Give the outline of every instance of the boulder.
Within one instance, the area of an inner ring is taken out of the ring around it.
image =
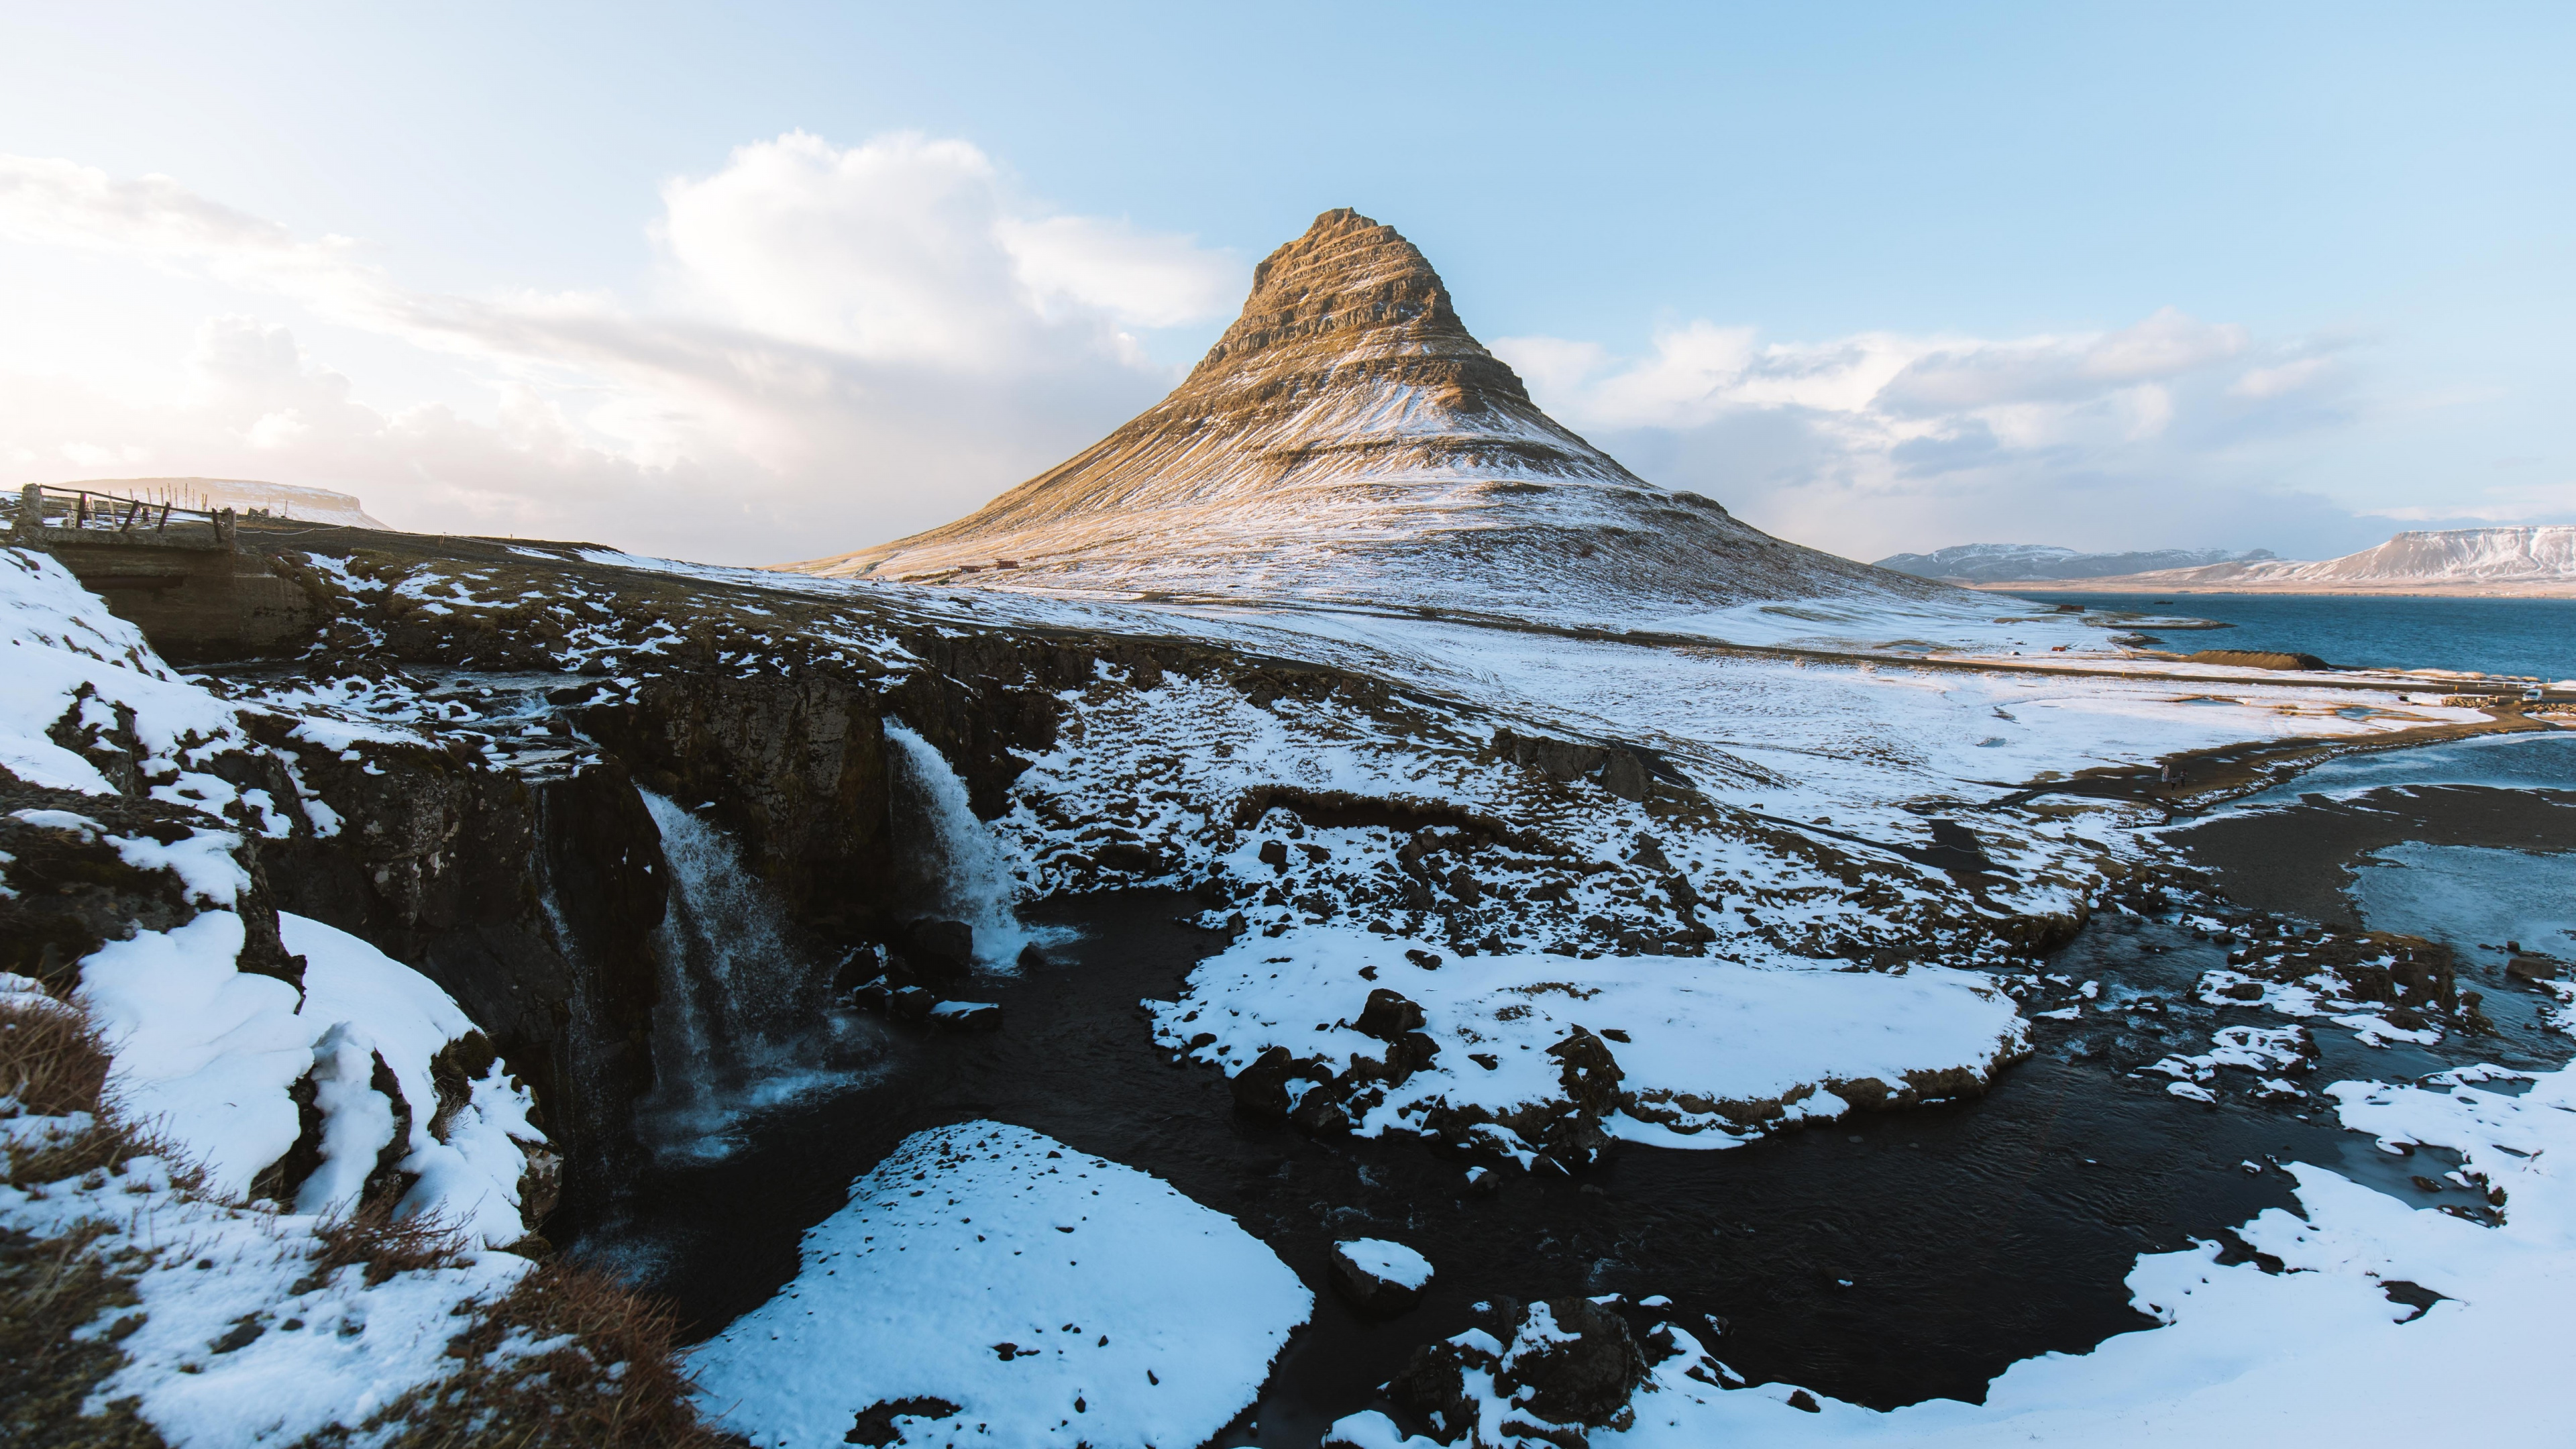
[[[1364,1034],[1384,1040],[1393,1041],[1407,1033],[1418,1031],[1425,1025],[1426,1018],[1423,1007],[1393,990],[1382,987],[1370,990],[1358,1020],[1353,1023],[1354,1029]]]
[[[1335,1243],[1331,1251],[1330,1266],[1333,1285],[1352,1306],[1368,1317],[1391,1317],[1415,1307],[1433,1277],[1433,1267],[1420,1253],[1399,1243],[1382,1239],[1354,1239]]]
[[[906,931],[900,945],[901,954],[914,975],[921,979],[951,979],[962,976],[971,970],[974,959],[973,931],[970,926],[963,922],[925,919],[913,923]]]
[[[1563,1298],[1528,1304],[1496,1372],[1497,1387],[1536,1415],[1559,1424],[1605,1425],[1621,1413],[1647,1372],[1647,1364],[1625,1321],[1614,1313],[1583,1298]]]
[[[936,994],[920,986],[904,986],[889,993],[886,1003],[887,1012],[896,1019],[911,1022],[923,1022],[940,1001]]]
[[[1237,1109],[1247,1115],[1272,1120],[1283,1120],[1288,1116],[1291,1104],[1287,1082],[1297,1074],[1298,1064],[1285,1047],[1273,1046],[1231,1079],[1229,1086]]]

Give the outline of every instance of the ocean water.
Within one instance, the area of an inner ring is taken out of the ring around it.
[[[2554,681],[2576,678],[2576,600],[2224,594],[2149,595],[2017,590],[2014,596],[2044,603],[2076,603],[2087,608],[2215,620],[2235,627],[2204,631],[2171,631],[2156,635],[2169,648],[2182,652],[2213,648],[2306,652],[2346,667],[2437,668],[2532,676]]]
[[[2501,789],[2542,789],[2576,791],[2576,731],[2480,736],[2420,747],[2343,756],[2317,766],[2272,789],[2231,802],[2229,809],[2255,809],[2292,805],[2314,794],[2341,799],[2388,787],[2425,786],[2479,786]]]

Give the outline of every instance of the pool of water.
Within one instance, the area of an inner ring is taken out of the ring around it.
[[[1179,922],[1195,903],[1171,892],[1126,892],[1062,904],[1040,922],[1080,933],[1039,969],[978,985],[1008,1013],[1000,1033],[960,1038],[889,1032],[880,1071],[862,1088],[793,1102],[736,1129],[738,1146],[722,1163],[667,1157],[578,1229],[575,1249],[622,1264],[677,1301],[695,1336],[709,1333],[779,1290],[796,1271],[798,1235],[843,1206],[848,1186],[912,1131],[983,1117],[1019,1124],[1160,1177],[1258,1235],[1317,1292],[1315,1316],[1284,1353],[1258,1404],[1219,1443],[1311,1447],[1331,1420],[1368,1406],[1417,1345],[1469,1327],[1477,1300],[1580,1294],[1669,1295],[1688,1324],[1724,1320],[1714,1351],[1753,1381],[1783,1380],[1880,1408],[1942,1396],[1972,1399],[2011,1361],[2146,1327],[2122,1282],[2139,1254],[2177,1249],[2292,1200],[2277,1160],[2328,1162],[2423,1199],[2313,1103],[2197,1105],[2132,1072],[2172,1050],[2201,1051],[2217,1026],[2267,1018],[2195,1003],[2189,989],[2224,949],[2157,920],[2106,915],[2052,961],[2052,970],[2104,984],[2100,1008],[2073,1022],[2039,1021],[2038,1050],[1981,1099],[1858,1118],[1730,1150],[1687,1152],[1622,1144],[1588,1172],[1516,1177],[1490,1196],[1470,1191],[1464,1168],[1419,1139],[1319,1140],[1237,1115],[1215,1070],[1174,1066],[1152,1046],[1138,1000],[1170,997],[1219,938]],[[1351,1313],[1326,1282],[1328,1245],[1349,1236],[1395,1237],[1428,1255],[1440,1272],[1422,1307],[1389,1323]],[[2420,1073],[2494,1049],[2367,1051],[2335,1031],[2313,1079]]]
[[[2345,667],[2435,668],[2538,677],[2554,681],[2576,677],[2576,600],[2217,594],[2155,595],[2035,591],[2014,596],[2047,603],[2076,603],[2087,608],[2214,620],[2234,626],[2221,630],[2169,632],[2157,635],[2166,647],[2185,652],[2214,648],[2306,652]]]
[[[2474,786],[2504,789],[2533,788],[2576,791],[2576,731],[2482,736],[2415,748],[2340,756],[2307,771],[2279,787],[2235,800],[2230,808],[2271,808],[2319,795],[2334,798],[2352,797],[2382,788],[2404,786]]]

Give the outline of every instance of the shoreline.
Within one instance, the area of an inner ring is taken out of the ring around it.
[[[2102,579],[2048,580],[1964,583],[1957,586],[1983,593],[2055,593],[2109,595],[2252,595],[2310,597],[2375,597],[2576,600],[2576,581],[2522,585],[2437,585],[2415,584],[2320,586],[2269,584],[2253,580],[2218,583],[2139,583],[2139,576],[2113,576]]]

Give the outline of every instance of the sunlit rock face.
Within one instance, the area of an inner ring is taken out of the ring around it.
[[[1261,262],[1243,312],[1177,390],[1103,440],[960,521],[893,543],[790,567],[807,572],[931,582],[977,573],[976,583],[1016,588],[1189,598],[1415,606],[1576,622],[1627,621],[1692,614],[1747,600],[1868,592],[1918,598],[1947,589],[1776,540],[1736,520],[1713,500],[1649,484],[1538,409],[1518,377],[1467,331],[1432,265],[1394,229],[1341,208]]]

